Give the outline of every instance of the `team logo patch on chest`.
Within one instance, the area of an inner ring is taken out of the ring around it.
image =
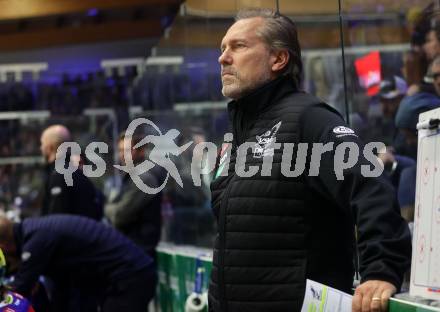
[[[274,146],[273,146],[276,141],[276,135],[282,123],[281,121],[280,121],[269,130],[260,135],[257,135],[256,138],[257,142],[254,146],[253,153],[254,158],[262,158],[266,156],[273,156],[274,154]]]
[[[229,142],[228,144],[224,144],[220,153],[220,159],[217,171],[215,175],[214,179],[217,179],[222,173],[225,168],[226,161],[228,158],[228,150],[230,150],[231,145]]]

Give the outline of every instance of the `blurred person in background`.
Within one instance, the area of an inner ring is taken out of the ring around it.
[[[375,140],[379,140],[387,145],[386,151],[378,155],[384,164],[386,172],[390,178],[393,184],[397,189],[400,179],[400,174],[404,168],[415,165],[415,160],[414,156],[406,142],[402,133],[396,128],[394,120],[399,106],[407,91],[407,84],[403,79],[397,76],[394,76],[390,78],[382,80],[380,84],[379,96],[383,118],[382,119],[381,126],[382,134]]]
[[[428,69],[428,65],[438,50],[438,40],[433,36],[435,32],[432,31],[432,20],[434,8],[434,3],[431,2],[425,9],[421,10],[415,6],[407,12],[407,22],[408,30],[411,35],[410,43],[411,45],[411,50],[405,53],[404,52],[403,61],[402,74],[406,81],[408,86],[408,90],[407,94],[411,95],[423,90],[425,91],[430,89],[432,85],[425,83],[425,77]]]
[[[381,107],[382,112],[384,117],[388,119],[393,120],[398,108],[401,101],[406,94],[407,90],[407,86],[406,82],[402,78],[397,76],[392,77],[387,79],[382,80],[380,84],[379,94]]]
[[[113,226],[128,237],[145,251],[150,256],[155,260],[155,249],[160,239],[161,227],[161,208],[162,192],[155,194],[151,194],[145,193],[135,185],[131,178],[129,173],[124,173],[122,177],[121,185],[110,194],[109,200],[104,209],[105,215]],[[125,134],[121,134],[119,138],[118,145],[119,158],[122,165],[126,166],[125,153],[130,154],[135,166],[141,163],[146,159],[147,145],[136,148],[133,147],[140,142],[144,138],[140,135],[133,135],[131,142],[125,142]],[[144,184],[152,188],[159,187],[164,180],[160,173],[153,169],[139,175]]]
[[[426,55],[428,62],[432,62],[432,61],[436,56],[440,54],[440,23],[434,19],[432,19],[431,29],[426,33],[425,37],[425,41],[423,45],[423,49]]]
[[[402,58],[403,64],[402,69],[401,67],[402,74],[406,81],[408,86],[407,94],[411,95],[419,91],[421,84],[424,85],[424,78],[426,74],[427,70],[427,62],[423,51],[412,50],[405,53]]]
[[[401,102],[397,111],[394,122],[397,130],[400,143],[394,148],[387,148],[386,152],[379,155],[385,166],[386,171],[397,191],[399,203],[402,211],[402,215],[408,222],[412,222],[414,215],[415,191],[417,151],[417,135],[416,124],[420,113],[439,107],[440,101],[440,55],[436,55],[428,67],[428,71],[425,77],[425,82],[419,85],[418,90],[407,95]]]
[[[5,218],[0,216],[0,247],[5,255],[8,269],[14,276],[8,288],[28,298],[32,297],[37,282],[40,276],[49,276],[54,283],[53,291],[50,297],[50,312],[101,312],[124,311],[143,312],[148,311],[148,304],[154,295],[157,278],[152,259],[127,238],[111,228],[89,218],[67,215],[56,215],[37,218],[29,218],[20,223],[15,223]],[[94,305],[90,304],[93,297]],[[85,295],[88,300],[83,301]]]
[[[46,163],[45,173],[46,177],[45,181],[43,202],[42,204],[41,215],[65,213],[86,216],[98,220],[102,219],[103,207],[101,193],[96,189],[94,185],[83,173],[81,169],[76,170],[72,175],[73,181],[73,186],[67,186],[63,174],[58,173],[55,169],[55,161],[57,157],[57,149],[61,144],[72,140],[70,132],[64,125],[53,125],[44,130],[40,140],[41,144],[40,149]],[[79,167],[80,165],[79,159],[73,159],[67,154],[65,162],[76,162]]]
[[[167,202],[171,205],[172,213],[168,230],[169,240],[177,244],[192,244],[200,246],[212,246],[211,241],[213,233],[214,223],[211,211],[209,208],[210,191],[209,187],[211,180],[211,176],[207,173],[203,172],[203,167],[196,167],[192,168],[192,162],[204,165],[203,154],[193,149],[196,145],[207,141],[206,134],[203,129],[196,127],[191,127],[187,136],[182,138],[180,146],[185,142],[187,138],[194,143],[190,147],[180,155],[176,162],[177,167],[182,179],[183,187],[179,185],[173,180],[169,181],[165,189],[165,194]],[[196,175],[201,177],[201,186],[195,186],[192,177],[191,169]]]
[[[436,57],[435,57],[431,65],[430,72],[430,78],[431,78],[437,95],[440,96],[440,55]]]
[[[419,114],[440,107],[440,97],[434,94],[427,92],[420,92],[414,95],[406,97],[401,103],[397,112],[395,119],[395,124],[399,131],[403,134],[407,145],[411,150],[416,160],[417,154],[418,139],[416,126],[418,122]],[[402,215],[408,222],[412,222],[414,218],[415,188],[416,184],[416,164],[405,168],[401,171],[398,192],[398,197]]]
[[[383,120],[382,123],[383,124],[382,128],[383,132],[381,136],[383,140],[386,145],[392,145],[396,148],[401,144],[399,136],[394,125],[394,118],[396,114],[401,101],[406,94],[407,90],[407,85],[405,81],[401,78],[397,76],[393,76],[382,80],[379,87],[379,100],[381,108]]]
[[[440,99],[440,97],[436,90],[440,88],[439,76],[440,70],[440,55],[437,55],[429,65],[426,76],[426,80],[430,87],[425,89],[421,89],[416,93],[406,96],[401,101],[394,120],[395,126],[404,137],[405,146],[396,152],[417,160],[417,131],[414,123],[420,113],[437,107]]]

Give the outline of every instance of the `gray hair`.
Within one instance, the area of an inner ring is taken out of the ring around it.
[[[274,51],[287,50],[289,54],[289,61],[281,73],[283,75],[291,75],[295,82],[297,88],[300,86],[303,68],[301,57],[301,49],[298,39],[297,28],[293,21],[289,18],[271,9],[252,8],[240,10],[236,16],[235,21],[251,18],[260,17],[265,20],[265,24],[257,30],[257,35],[261,37],[266,42],[270,49]]]

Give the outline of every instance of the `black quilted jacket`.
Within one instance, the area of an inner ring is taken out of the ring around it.
[[[333,172],[333,154],[323,155],[319,176],[308,177],[308,160],[304,173],[296,177],[285,177],[281,164],[283,152],[289,145],[283,144],[281,148],[273,148],[273,143],[294,143],[290,170],[294,170],[298,142],[312,143],[331,139],[333,125],[344,126],[344,122],[338,113],[312,96],[296,91],[291,80],[283,77],[271,82],[243,99],[231,102],[228,107],[232,123],[234,141],[220,154],[216,178],[211,185],[213,210],[218,222],[218,233],[215,241],[212,273],[209,294],[210,311],[220,312],[285,312],[300,311],[304,294],[306,277],[349,292],[351,288],[354,274],[354,260],[355,223],[358,223],[362,278],[387,280],[399,287],[404,271],[408,268],[411,249],[408,229],[400,214],[393,198],[394,190],[381,178],[362,178],[357,166],[346,172],[344,181],[338,181]],[[335,138],[335,142],[351,140],[359,144],[356,135]],[[271,170],[263,165],[263,155],[273,159]],[[245,177],[237,175],[240,170],[248,173],[257,170],[256,175]],[[238,146],[247,141],[247,155]]]

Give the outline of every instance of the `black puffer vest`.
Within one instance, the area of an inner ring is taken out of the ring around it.
[[[291,79],[284,77],[271,82],[250,95],[238,101],[231,102],[228,107],[233,127],[234,140],[230,149],[223,152],[218,169],[225,171],[212,182],[212,206],[218,222],[218,234],[215,242],[209,298],[210,311],[220,312],[289,312],[300,311],[305,289],[305,278],[312,278],[326,283],[326,274],[341,274],[339,288],[346,289],[350,287],[353,275],[352,263],[338,263],[333,266],[337,272],[327,272],[330,267],[323,266],[324,273],[320,272],[320,265],[316,261],[318,252],[311,250],[320,248],[319,236],[327,234],[318,232],[314,229],[322,226],[313,222],[316,218],[314,205],[319,205],[319,201],[308,187],[303,174],[297,177],[285,177],[281,171],[281,163],[284,147],[271,150],[271,142],[284,143],[298,143],[300,137],[299,128],[300,114],[309,106],[320,103],[319,99],[296,90]],[[252,166],[259,166],[258,173],[250,177],[240,177],[236,172],[235,167],[237,163],[243,163],[242,153],[237,151],[242,142],[250,142],[246,157],[246,171]],[[263,155],[270,158],[273,152],[273,163],[270,174],[262,174]],[[296,149],[294,147],[290,170],[295,170]],[[224,167],[222,162],[227,163],[225,153],[231,153],[229,166]],[[344,253],[353,251],[345,248]],[[326,250],[327,246],[321,246],[322,250]]]

